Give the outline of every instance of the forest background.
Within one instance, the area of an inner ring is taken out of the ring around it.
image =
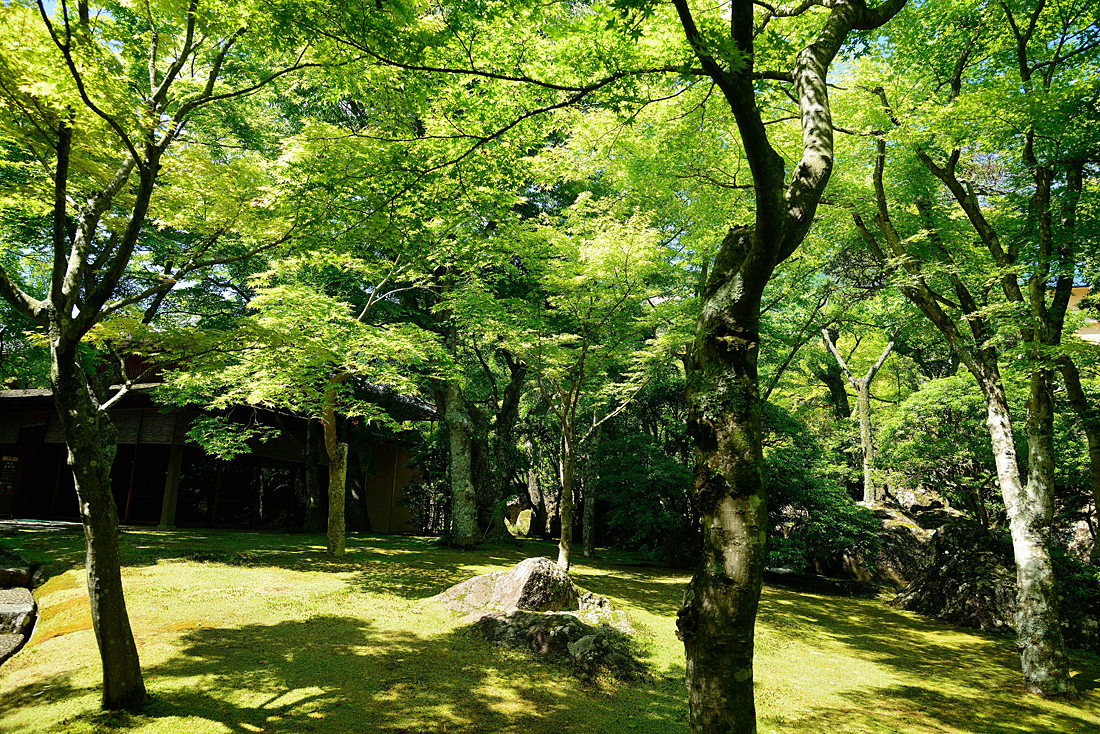
[[[416,463],[426,478],[409,497],[421,531],[443,533],[458,547],[505,536],[509,501],[529,509],[532,531],[559,539],[559,565],[568,570],[576,532],[587,555],[598,544],[645,549],[669,563],[699,564],[679,619],[687,651],[692,722],[700,731],[752,730],[752,626],[764,565],[805,569],[842,554],[874,553],[877,523],[870,508],[932,489],[983,528],[1011,534],[1018,568],[1022,669],[1029,690],[1071,696],[1052,576],[1053,532],[1077,527],[1095,565],[1100,456],[1095,344],[1072,335],[1096,312],[1087,290],[1098,273],[1096,178],[1100,156],[1100,34],[1091,2],[805,3],[795,8],[738,2],[709,9],[689,3],[194,2],[6,4],[0,40],[0,156],[4,380],[7,387],[51,387],[62,417],[85,517],[92,609],[105,667],[104,705],[126,706],[145,697],[117,572],[117,516],[108,484],[115,443],[106,411],[131,385],[124,373],[99,368],[137,354],[162,371],[164,401],[219,409],[242,403],[310,418],[330,465],[327,496],[313,481],[307,526],[327,523],[330,553],[342,553],[348,443],[408,427],[418,432]],[[433,406],[439,421],[400,428],[376,401],[379,386]],[[209,420],[194,435],[212,452],[228,457],[259,429]]]

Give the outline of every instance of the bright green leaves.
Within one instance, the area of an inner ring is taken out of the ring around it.
[[[226,461],[233,459],[237,455],[250,453],[251,449],[249,443],[256,441],[262,443],[278,435],[278,429],[255,422],[244,424],[229,420],[227,416],[201,414],[194,417],[187,432],[188,439],[199,445],[209,454]]]

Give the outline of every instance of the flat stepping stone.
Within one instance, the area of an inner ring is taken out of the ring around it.
[[[10,634],[23,635],[28,631],[33,622],[35,614],[35,603],[30,591],[25,588],[0,589],[0,634]]]

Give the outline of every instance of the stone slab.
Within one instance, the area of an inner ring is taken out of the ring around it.
[[[0,634],[0,663],[2,663],[16,653],[22,646],[24,642],[24,636],[20,634]]]
[[[25,634],[32,625],[35,614],[35,603],[29,590],[20,588],[0,590],[0,634]]]

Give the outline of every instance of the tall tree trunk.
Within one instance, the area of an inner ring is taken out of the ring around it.
[[[1025,487],[1021,479],[1008,406],[994,348],[988,345],[992,334],[983,309],[966,284],[955,274],[949,280],[971,338],[964,337],[962,330],[940,305],[942,299],[930,288],[922,272],[923,263],[908,252],[890,218],[883,180],[887,148],[885,141],[879,139],[874,179],[878,212],[874,220],[889,246],[889,258],[858,214],[852,216],[856,225],[878,262],[886,267],[892,258],[905,270],[908,284],[901,286],[905,295],[933,323],[979,384],[987,405],[987,421],[1002,497],[1008,513],[1017,569],[1018,599],[1016,624],[1025,686],[1031,692],[1060,696],[1072,692],[1057,612],[1049,550],[1049,496],[1050,482],[1043,456],[1051,451],[1040,434],[1047,428],[1042,415],[1049,400],[1049,375],[1035,382],[1036,366],[1033,366],[1028,422],[1029,444],[1034,431],[1039,462],[1028,470],[1039,473]],[[954,175],[954,162],[941,169],[919,147],[915,152],[928,169],[949,187],[992,253],[1004,252],[994,230],[988,225],[977,204]],[[1006,274],[1001,280],[1007,300],[1023,303],[1023,297],[1014,276]],[[1039,287],[1032,308],[1045,303],[1044,275],[1032,280]],[[1047,335],[1048,341],[1057,345],[1057,336]],[[929,228],[934,238],[939,238],[933,226]],[[1021,334],[1025,342],[1033,335]],[[1045,398],[1035,391],[1047,391]]]
[[[517,469],[515,428],[519,418],[520,399],[528,371],[527,363],[514,359],[508,350],[502,350],[503,356],[509,369],[509,381],[498,409],[495,421],[495,465],[491,474],[491,511],[484,537],[495,539],[509,539],[510,537],[504,522],[505,499],[509,485]]]
[[[757,379],[759,335],[759,290],[743,288],[741,266],[754,234],[753,230],[732,230],[722,246],[710,276],[697,327],[693,368],[688,377],[689,429],[698,450],[693,492],[704,530],[701,562],[686,592],[677,622],[678,632],[684,642],[692,731],[750,733],[756,730],[753,691],[753,635],[764,565],[767,523],[765,488],[762,481],[761,410]]]
[[[1090,556],[1090,561],[1093,565],[1100,566],[1100,513],[1100,410],[1090,408],[1088,398],[1082,386],[1078,369],[1070,357],[1063,355],[1058,363],[1072,408],[1078,416],[1081,428],[1086,437],[1089,455],[1089,478],[1092,501],[1092,517],[1089,523],[1093,533],[1093,545]]]
[[[452,501],[451,542],[458,547],[471,547],[477,542],[477,506],[472,474],[472,436],[474,429],[473,423],[468,413],[460,387],[451,381],[446,388],[444,421],[448,424],[450,443],[450,464]]]
[[[559,468],[561,492],[560,503],[560,514],[561,526],[559,544],[558,566],[564,571],[568,571],[572,562],[570,557],[573,535],[573,492],[575,459],[574,455],[573,438],[567,428],[563,424],[563,430]]]
[[[594,483],[591,477],[586,475],[583,484],[583,502],[582,533],[583,555],[587,557],[593,557],[595,553],[595,535],[596,501]]]
[[[1028,478],[1025,490],[1010,504],[1007,497],[1005,502],[1012,532],[1018,584],[1016,625],[1025,685],[1030,692],[1043,695],[1072,695],[1075,691],[1070,679],[1057,608],[1057,591],[1050,551],[1050,529],[1053,516],[1053,487],[1054,469],[1052,376],[1050,370],[1034,369],[1031,376],[1026,426],[1028,442]]]
[[[112,492],[110,476],[113,451],[105,451],[103,436],[111,431],[101,424],[110,418],[100,412],[77,360],[76,349],[66,352],[58,352],[56,330],[51,323],[51,381],[55,403],[68,447],[68,462],[73,472],[86,544],[86,572],[92,625],[100,652],[103,672],[102,706],[107,709],[129,708],[141,703],[147,698],[139,658],[129,621],[122,588],[118,540],[118,515]]]
[[[334,448],[328,451],[329,463],[327,540],[327,552],[336,557],[345,555],[346,532],[345,515],[345,484],[347,469],[348,444],[340,442],[335,444]]]
[[[348,445],[338,441],[336,429],[335,404],[338,388],[351,374],[341,373],[331,378],[326,388],[322,419],[325,446],[329,461],[327,538],[327,551],[334,556],[343,556],[345,552],[346,533],[345,512],[345,484],[347,469]]]

